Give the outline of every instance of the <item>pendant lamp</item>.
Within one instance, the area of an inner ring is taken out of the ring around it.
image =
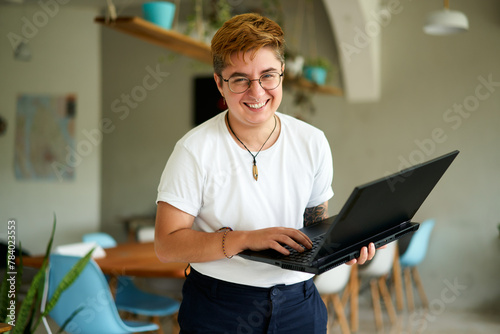
[[[468,31],[469,26],[467,18],[465,14],[459,11],[450,10],[449,5],[449,0],[444,0],[444,9],[437,11],[431,12],[427,17],[425,24],[423,28],[424,32],[431,35],[447,35],[460,33]]]

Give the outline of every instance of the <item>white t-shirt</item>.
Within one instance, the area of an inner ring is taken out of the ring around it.
[[[225,124],[225,111],[187,133],[176,145],[166,165],[159,184],[157,201],[163,201],[195,217],[193,229],[212,233],[222,227],[230,227],[234,230],[251,230],[279,226],[298,228],[303,227],[303,215],[306,208],[322,204],[333,196],[332,184],[333,172],[332,156],[328,142],[322,131],[306,123],[284,114],[276,113],[281,121],[281,131],[277,141],[269,148],[260,152],[256,158],[259,175],[258,182],[254,180],[252,173],[253,159],[249,152],[239,146],[232,138]],[[292,284],[312,278],[311,274],[282,269],[278,267],[247,260],[235,255],[233,258],[201,263],[191,263],[192,267],[203,274],[226,281],[253,286],[268,287],[279,284]]]

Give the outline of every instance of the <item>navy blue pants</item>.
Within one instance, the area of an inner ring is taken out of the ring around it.
[[[275,334],[288,333],[313,334],[326,333],[327,317],[326,308],[312,280],[292,285],[280,285],[269,288],[261,288],[242,285],[226,282],[203,275],[192,269],[183,286],[183,299],[178,316],[181,334],[192,334],[197,333],[210,334],[214,333],[225,334],[254,334],[269,333]]]

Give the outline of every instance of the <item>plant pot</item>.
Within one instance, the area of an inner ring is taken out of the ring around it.
[[[173,21],[175,14],[176,7],[174,3],[163,1],[158,1],[154,2],[150,2],[144,3],[142,7],[143,9],[144,19],[161,27],[165,29],[171,29]]]
[[[304,69],[304,77],[308,80],[313,82],[319,85],[324,85],[326,81],[327,74],[327,70],[326,69],[322,67],[310,66],[305,66]]]

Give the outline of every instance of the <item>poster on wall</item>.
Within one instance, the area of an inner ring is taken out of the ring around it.
[[[16,178],[22,180],[70,181],[74,180],[76,165],[67,160],[70,153],[74,152],[75,138],[76,95],[72,94],[55,95],[19,94],[17,100],[15,132],[15,148],[14,169]]]

